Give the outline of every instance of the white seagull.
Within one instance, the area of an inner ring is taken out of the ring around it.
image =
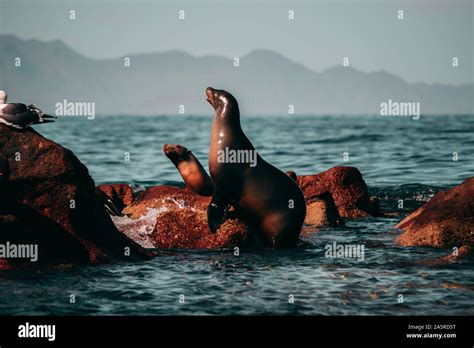
[[[21,103],[7,103],[7,93],[0,89],[0,124],[1,124],[18,129],[24,129],[33,124],[38,124],[54,122],[55,116],[46,115],[38,108],[33,104],[28,106]]]

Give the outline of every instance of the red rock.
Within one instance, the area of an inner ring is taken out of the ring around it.
[[[133,204],[125,208],[123,212],[132,218],[136,219],[145,214],[146,214],[149,208],[159,209],[165,207],[170,209],[183,208],[188,208],[200,211],[206,211],[212,197],[201,196],[189,190],[171,186],[156,186],[149,188],[143,192],[140,193]]]
[[[82,244],[73,236],[67,233],[52,221],[24,206],[19,205],[13,207],[12,211],[15,215],[0,215],[0,244],[4,245],[8,242],[11,244],[34,244],[38,245],[38,261],[33,264],[60,263],[76,261],[89,261],[89,254]],[[33,265],[29,259],[10,258],[4,260],[4,269],[26,267]]]
[[[314,228],[317,228],[331,226],[343,226],[344,224],[343,220],[340,216],[332,198],[330,194],[326,193],[311,201],[307,206],[306,217],[304,223],[308,225],[311,225],[312,229],[304,229],[305,233],[309,231],[314,232]]]
[[[227,220],[218,230],[214,235],[210,232],[207,221],[207,216],[205,211],[194,211],[190,209],[177,209],[159,215],[157,219],[157,223],[151,237],[154,245],[158,248],[175,249],[173,248],[194,249],[214,249],[227,248],[246,244],[248,237],[247,231],[244,224],[235,220]]]
[[[150,238],[156,247],[163,248],[192,248],[196,249],[219,248],[228,245],[234,245],[236,240],[241,242],[244,234],[239,228],[229,228],[228,232],[217,236],[210,233],[207,224],[206,210],[212,198],[198,195],[189,190],[170,186],[156,186],[138,194],[133,203],[123,209],[123,213],[136,220],[147,215],[150,209],[167,209],[168,211],[158,215],[156,229]],[[367,187],[360,173],[356,168],[346,167],[336,167],[320,174],[297,177],[297,181],[306,197],[308,208],[305,223],[316,227],[344,225],[341,216],[352,217],[368,216],[375,213],[378,203],[376,199],[369,197]],[[137,221],[121,228],[140,228],[150,223]]]
[[[322,173],[311,175],[298,176],[297,181],[303,193],[308,204],[319,199],[321,195],[329,193],[332,197],[337,208],[340,216],[349,218],[364,217],[377,215],[377,210],[376,206],[370,199],[367,186],[361,174],[357,168],[340,166],[334,167]]]
[[[90,261],[94,262],[115,257],[124,257],[125,247],[130,248],[131,257],[150,255],[140,247],[117,230],[102,206],[96,202],[94,197],[95,185],[86,168],[71,151],[45,138],[30,128],[20,132],[0,125],[0,153],[8,162],[11,171],[8,180],[3,186],[8,190],[9,198],[5,208],[7,214],[17,217],[15,222],[0,222],[0,243],[7,241],[21,243],[38,243],[40,262],[73,262]]]
[[[398,243],[403,246],[429,246],[445,248],[458,247],[463,245],[474,246],[474,176],[461,184],[449,190],[440,192],[433,196],[430,201],[426,203],[403,220],[396,227],[404,231],[397,239]]]
[[[187,189],[169,186],[149,187],[146,191],[140,193],[133,204],[125,208],[123,212],[135,220],[119,227],[131,237],[134,232],[129,230],[129,226],[136,229],[143,229],[145,225],[149,225],[150,221],[140,221],[140,218],[145,220],[149,219],[148,213],[149,209],[164,210],[156,216],[156,224],[150,236],[140,236],[140,239],[146,238],[145,242],[149,241],[157,248],[171,249],[175,248],[190,249],[217,249],[243,245],[247,243],[248,235],[246,227],[243,223],[236,220],[227,220],[215,234],[211,233],[208,226],[206,210],[211,198],[198,195]]]

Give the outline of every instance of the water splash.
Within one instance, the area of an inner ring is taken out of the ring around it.
[[[136,242],[145,248],[155,248],[150,237],[156,226],[158,216],[170,210],[168,207],[162,207],[157,209],[151,208],[148,209],[146,214],[137,219],[132,219],[127,216],[119,217],[111,216],[113,222],[119,231],[123,233]]]

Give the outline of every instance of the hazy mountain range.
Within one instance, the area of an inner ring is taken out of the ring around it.
[[[7,90],[11,102],[35,103],[47,111],[54,113],[56,103],[66,100],[72,102],[95,102],[97,114],[127,114],[131,115],[164,114],[177,114],[180,106],[184,105],[186,114],[210,114],[212,109],[205,101],[204,91],[207,86],[226,89],[233,93],[239,101],[242,113],[258,115],[288,115],[289,104],[294,105],[295,114],[380,114],[380,104],[389,100],[404,102],[421,102],[421,114],[473,114],[473,85],[453,86],[437,84],[409,83],[398,77],[383,71],[369,73],[361,72],[350,67],[336,67],[319,72],[314,71],[275,52],[266,50],[256,50],[240,58],[240,67],[235,67],[232,59],[212,55],[196,57],[180,51],[129,55],[130,67],[124,67],[125,58],[98,60],[83,56],[60,41],[45,42],[33,40],[23,40],[11,35],[0,35],[0,89]],[[21,67],[15,67],[16,57],[21,58]]]

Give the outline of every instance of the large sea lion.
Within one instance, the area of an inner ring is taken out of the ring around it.
[[[258,155],[254,147],[241,128],[239,107],[235,98],[228,91],[214,89],[209,87],[206,91],[207,99],[216,112],[212,125],[209,165],[210,173],[215,185],[213,196],[207,210],[209,227],[214,233],[226,219],[231,211],[245,222],[249,228],[250,232],[271,247],[280,248],[294,247],[297,243],[306,213],[306,206],[303,194],[295,181],[287,175],[264,160]]]
[[[212,196],[214,191],[214,183],[211,177],[206,172],[201,164],[191,151],[182,145],[174,144],[163,144],[163,151],[176,167],[177,168],[185,183],[187,188],[196,193],[205,196]]]

